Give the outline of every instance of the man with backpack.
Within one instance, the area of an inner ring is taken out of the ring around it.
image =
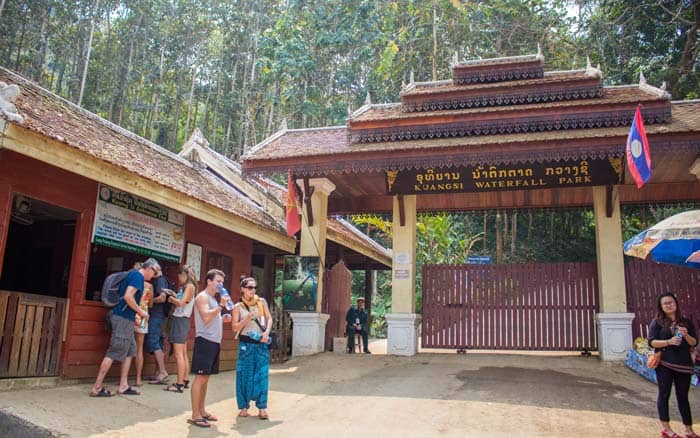
[[[114,361],[121,362],[120,382],[117,393],[125,395],[139,395],[140,393],[128,385],[128,374],[132,358],[136,356],[136,343],[134,333],[135,318],[137,314],[142,318],[149,319],[149,313],[138,305],[141,299],[144,287],[144,281],[150,281],[161,269],[159,264],[154,258],[150,258],[142,264],[140,268],[129,271],[119,285],[119,301],[111,312],[110,319],[112,331],[109,347],[100,366],[95,383],[90,394],[93,397],[109,397],[114,394],[103,386],[103,382]]]

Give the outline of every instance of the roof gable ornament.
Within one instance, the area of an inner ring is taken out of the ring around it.
[[[281,122],[280,126],[279,131],[286,131],[288,130],[288,126],[286,117],[284,117]]]
[[[369,90],[368,89],[365,100],[364,105],[370,105],[372,104],[371,97]]]
[[[453,67],[459,64],[459,60],[458,53],[456,50],[453,54],[452,61],[451,59],[450,67]]]
[[[600,69],[599,63],[597,67],[593,67],[591,63],[590,58],[588,55],[586,58],[586,66],[585,73],[587,77],[600,78],[602,78],[602,72]]]
[[[414,79],[414,73],[412,69],[410,72],[409,80],[409,84],[414,84],[415,80]]]
[[[536,59],[538,59],[544,61],[544,57],[540,43],[537,44],[537,48]]]
[[[23,121],[23,117],[19,113],[14,103],[21,92],[20,88],[15,84],[7,84],[3,82],[0,82],[0,115],[7,119],[8,121],[20,123]]]
[[[640,71],[639,78],[639,84],[640,86],[648,84],[647,83],[646,79],[642,71]]]

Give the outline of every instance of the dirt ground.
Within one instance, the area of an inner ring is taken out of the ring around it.
[[[211,378],[207,406],[220,419],[210,430],[196,428],[185,423],[189,413],[189,394],[165,393],[161,386],[145,385],[141,396],[119,396],[103,399],[88,398],[89,384],[0,393],[0,407],[36,425],[73,437],[93,436],[114,437],[207,437],[238,436],[326,438],[355,437],[513,437],[658,437],[655,409],[656,386],[638,376],[619,363],[603,363],[597,357],[557,356],[534,356],[469,353],[465,355],[423,353],[411,358],[377,355],[340,355],[326,353],[312,357],[297,358],[272,367],[269,402],[270,421],[236,418],[234,372],[227,372]],[[700,416],[700,388],[692,388],[691,405]],[[672,400],[672,425],[681,431],[677,408]]]

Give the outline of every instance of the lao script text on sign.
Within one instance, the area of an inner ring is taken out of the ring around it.
[[[387,172],[387,190],[389,194],[423,194],[520,190],[620,184],[623,180],[623,166],[621,158],[610,157],[602,159],[567,160],[562,161],[541,163],[466,166],[447,168],[435,168],[401,171],[393,170]]]
[[[179,262],[184,249],[184,218],[183,214],[136,196],[104,185],[99,185],[93,233],[93,243],[167,260]]]

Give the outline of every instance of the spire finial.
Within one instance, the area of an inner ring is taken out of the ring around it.
[[[639,80],[640,85],[647,84],[646,78],[645,77],[642,71],[640,71]]]
[[[286,117],[284,117],[281,122],[280,126],[279,131],[286,131],[288,128],[287,121]]]
[[[415,82],[414,79],[414,74],[413,70],[411,70],[409,78],[409,84],[413,84]]]
[[[667,82],[665,81],[663,81],[660,87],[661,90],[666,91],[667,89]]]
[[[370,92],[368,91],[366,95],[365,104],[366,105],[370,105],[372,104]]]
[[[459,58],[458,53],[459,52],[455,51],[452,58],[452,66],[459,64]]]
[[[352,114],[353,113],[350,105],[348,105],[347,108],[347,115],[349,118]]]
[[[541,45],[538,41],[537,46],[537,51],[536,58],[541,59],[543,59],[543,55]]]
[[[592,69],[591,60],[590,62],[590,58],[588,55],[586,58],[587,66],[586,64],[586,69],[588,70]]]

